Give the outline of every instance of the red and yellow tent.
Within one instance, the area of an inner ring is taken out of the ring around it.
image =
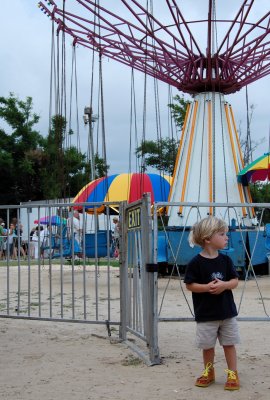
[[[167,175],[162,175],[151,173],[125,173],[121,174],[116,174],[100,178],[92,181],[83,187],[73,200],[73,203],[84,203],[86,202],[95,203],[127,201],[129,203],[140,199],[144,193],[150,193],[151,197],[151,203],[159,201],[167,201],[170,189],[171,177]],[[85,207],[86,211],[92,214],[93,212],[93,204]],[[97,207],[97,212],[100,213],[104,211],[104,206]],[[81,210],[83,207],[78,206],[73,208]]]

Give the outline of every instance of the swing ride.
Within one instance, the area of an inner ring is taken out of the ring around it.
[[[248,186],[242,184],[237,175],[245,168],[233,111],[225,96],[236,92],[270,73],[270,42],[269,7],[260,9],[260,15],[255,15],[253,11],[254,0],[243,0],[233,18],[225,18],[224,14],[228,6],[224,2],[212,0],[194,2],[192,7],[184,1],[170,0],[151,1],[133,0],[102,1],[80,0],[75,1],[76,7],[69,10],[70,2],[52,0],[39,3],[41,10],[56,23],[58,30],[69,35],[73,40],[74,46],[82,46],[95,51],[102,57],[108,57],[191,95],[194,99],[188,105],[180,140],[176,162],[169,195],[169,202],[194,203],[209,203],[210,205],[201,209],[182,206],[178,207],[167,206],[168,227],[189,227],[200,218],[210,215],[215,215],[227,219],[229,227],[233,225],[233,219],[237,219],[237,225],[247,230],[257,224],[256,216],[253,208],[243,205],[252,202]],[[226,206],[217,208],[212,203],[231,204],[244,204],[237,209],[237,215],[232,218]],[[241,2],[233,2],[232,8]],[[191,18],[190,11],[196,16]],[[175,240],[180,241],[177,235]]]

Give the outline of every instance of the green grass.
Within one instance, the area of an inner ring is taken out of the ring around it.
[[[95,265],[108,267],[108,260],[104,259],[101,259],[97,261],[97,265],[95,259],[86,259],[85,261],[85,265]],[[119,267],[119,262],[118,260],[110,259],[109,265],[112,267]],[[9,266],[18,266],[18,260],[10,260],[9,262]],[[57,259],[59,260],[53,259],[55,260],[51,260],[51,264],[56,265],[61,265],[61,260]],[[41,266],[50,264],[48,259],[44,259],[46,260],[40,260],[40,264]],[[5,260],[0,260],[0,267],[6,267],[7,265],[7,261]],[[24,266],[28,266],[28,260],[20,260],[20,265]],[[83,260],[74,260],[74,265],[83,265]],[[39,260],[30,260],[30,265],[37,265]],[[71,265],[71,261],[65,260],[63,262],[64,265]]]

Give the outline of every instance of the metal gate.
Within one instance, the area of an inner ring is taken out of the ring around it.
[[[141,201],[123,205],[122,212],[122,245],[120,270],[121,302],[121,320],[120,337],[149,364],[153,365],[160,363],[158,343],[157,286],[157,265],[153,263],[153,254],[152,245],[153,241],[152,234],[151,204],[149,195],[145,195]],[[140,339],[140,345],[135,345],[127,339],[133,335]]]

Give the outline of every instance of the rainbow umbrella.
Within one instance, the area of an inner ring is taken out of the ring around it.
[[[238,175],[238,180],[245,186],[247,186],[249,182],[265,181],[266,179],[270,179],[270,153],[265,153],[264,155],[258,158],[254,161],[245,167]]]
[[[159,201],[167,201],[169,193],[171,180],[170,176],[151,173],[124,173],[122,174],[116,174],[94,180],[83,187],[73,200],[73,203],[95,202],[99,203],[117,201],[115,202],[125,201],[132,202],[141,199],[142,195],[147,192],[151,194],[151,203]],[[93,213],[93,206],[85,207],[85,208],[88,213]],[[104,206],[101,206],[97,208],[97,213],[102,213],[104,210]],[[80,210],[83,208],[79,206],[73,208]]]
[[[38,220],[35,220],[34,222],[35,224],[50,225],[50,224],[54,226],[60,226],[61,224],[65,225],[67,222],[68,221],[64,218],[61,219],[60,216],[56,215],[52,215],[51,217],[48,216],[42,217]]]

